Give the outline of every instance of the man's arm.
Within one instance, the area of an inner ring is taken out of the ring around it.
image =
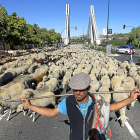
[[[25,107],[33,111],[45,116],[51,117],[61,114],[61,113],[58,108],[51,109],[49,108],[37,107],[39,106],[32,105],[28,99],[24,97],[20,98],[20,99]]]
[[[140,89],[136,88],[131,92],[131,93],[130,97],[121,101],[111,104],[110,105],[110,111],[115,111],[120,109],[134,101],[136,98],[137,100],[138,95],[140,95]],[[122,92],[122,94],[123,94],[123,93]]]

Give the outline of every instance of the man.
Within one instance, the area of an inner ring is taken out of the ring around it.
[[[130,62],[133,62],[133,57],[132,59],[133,51],[133,47],[131,45],[130,50]]]
[[[59,103],[57,108],[54,109],[37,107],[38,106],[31,105],[29,101],[25,98],[24,97],[20,99],[25,107],[34,111],[38,113],[46,116],[51,117],[61,114],[67,113],[70,121],[70,139],[73,140],[83,140],[92,139],[92,138],[88,136],[92,133],[91,127],[93,130],[93,121],[95,117],[95,114],[97,117],[95,102],[96,102],[95,97],[93,94],[89,94],[88,92],[90,88],[90,86],[91,80],[89,75],[83,72],[79,72],[81,73],[76,74],[72,77],[71,77],[69,85],[72,90],[73,88],[74,95],[72,96],[70,96],[62,100],[61,103]],[[115,111],[125,106],[133,101],[138,97],[140,89],[136,88],[131,92],[131,96],[128,98],[122,101],[116,103],[110,104],[110,108],[109,106],[110,111]],[[109,121],[109,116],[108,119]]]

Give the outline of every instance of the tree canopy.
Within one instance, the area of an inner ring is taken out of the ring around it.
[[[50,46],[55,43],[59,43],[60,41],[60,33],[56,33],[54,29],[48,30],[46,28],[42,28],[38,27],[38,25],[34,23],[34,25],[28,24],[27,24],[25,19],[24,18],[24,17],[19,18],[16,12],[13,12],[12,15],[8,15],[7,11],[6,11],[5,7],[1,7],[1,4],[0,7],[0,39],[3,43],[9,44],[20,45],[22,46],[26,44],[34,44],[40,47],[45,47],[43,46],[48,45]]]

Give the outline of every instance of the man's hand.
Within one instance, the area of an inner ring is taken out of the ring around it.
[[[138,88],[134,88],[132,92],[131,93],[129,98],[133,99],[132,100],[133,102],[136,98],[137,100],[138,95],[140,95],[140,89]]]
[[[20,98],[20,102],[21,100],[23,104],[26,108],[30,109],[31,104],[29,100],[25,97]]]

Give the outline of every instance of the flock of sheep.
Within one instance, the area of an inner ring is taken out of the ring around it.
[[[25,116],[27,108],[24,107],[21,102],[5,102],[5,100],[11,96],[10,100],[15,100],[21,97],[25,96],[31,98],[51,95],[51,98],[47,98],[41,99],[31,100],[32,105],[33,104],[41,107],[45,107],[51,104],[55,107],[57,106],[57,98],[53,95],[55,95],[55,91],[61,87],[67,91],[69,90],[68,84],[71,77],[75,74],[80,72],[84,72],[89,74],[92,80],[90,92],[93,93],[99,91],[117,91],[132,90],[136,87],[140,88],[140,66],[135,65],[135,63],[128,63],[128,61],[121,62],[116,59],[108,57],[105,53],[94,50],[85,49],[81,46],[72,45],[67,47],[61,48],[51,51],[46,48],[36,50],[35,53],[30,53],[24,50],[24,55],[12,58],[12,57],[3,58],[2,61],[3,63],[0,64],[0,98],[1,114],[3,114],[6,108],[10,108],[10,111],[7,120],[9,120],[13,109],[18,112],[23,111]],[[122,100],[130,96],[130,93],[125,93],[121,94],[120,93],[116,94],[102,94],[106,101],[111,102],[117,102]],[[121,123],[121,126],[124,127],[124,123],[127,118],[125,114],[126,107],[119,110],[120,116],[118,119]],[[35,120],[35,112],[32,112],[31,117],[33,117],[33,123]],[[135,100],[130,106],[134,107]],[[96,94],[96,98],[99,99],[99,94]],[[15,61],[10,61],[10,59],[13,60]],[[61,95],[61,89],[60,92]]]

